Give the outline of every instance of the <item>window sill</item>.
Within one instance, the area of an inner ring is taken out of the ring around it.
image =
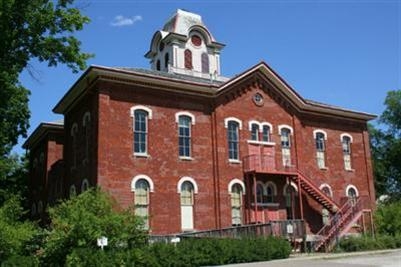
[[[325,171],[329,169],[326,167],[319,167],[320,170]]]
[[[193,161],[194,159],[195,158],[184,156],[179,156],[179,159],[182,161]]]
[[[259,203],[258,201],[257,206],[262,207],[278,207],[279,205],[279,203]],[[255,204],[253,203],[250,204],[253,206],[255,206]]]
[[[350,172],[355,172],[355,169],[345,169],[345,171]]]
[[[242,162],[240,160],[234,159],[229,159],[229,163],[234,164],[241,164]]]
[[[149,154],[145,153],[134,153],[134,156],[140,158],[148,158],[151,156]]]
[[[260,141],[252,140],[247,140],[247,143],[252,144],[259,145],[270,146],[274,146],[277,144],[273,142]]]

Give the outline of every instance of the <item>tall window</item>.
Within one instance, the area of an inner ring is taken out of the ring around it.
[[[267,125],[263,125],[262,130],[262,141],[265,142],[270,142],[270,126]]]
[[[184,157],[191,157],[191,117],[183,115],[181,115],[178,120],[179,122],[179,156]]]
[[[231,191],[231,197],[232,217],[232,225],[240,225],[242,222],[242,218],[241,214],[242,214],[241,208],[242,204],[242,193],[243,195],[242,187],[240,184],[236,183],[232,186]]]
[[[295,202],[297,194],[297,192],[295,188],[291,185],[286,185],[285,188],[284,193],[286,205],[287,214],[287,218],[288,220],[295,219]]]
[[[281,128],[280,133],[281,137],[282,155],[283,166],[290,166],[291,164],[291,156],[290,149],[291,145],[290,138],[291,130],[288,128]]]
[[[156,70],[160,71],[161,69],[161,64],[160,60],[157,60],[156,65]]]
[[[355,186],[351,185],[349,185],[346,190],[346,194],[349,199],[353,205],[355,205],[357,201],[358,193],[358,192]]]
[[[350,170],[352,169],[351,162],[351,137],[347,136],[348,135],[343,135],[341,139],[342,143],[343,157],[344,162],[344,166],[345,170]]]
[[[194,216],[193,212],[194,198],[194,187],[193,183],[187,180],[186,180],[184,181],[183,181],[180,187],[180,191],[181,213],[181,224],[182,230],[192,230],[194,227],[194,219],[193,221]]]
[[[75,122],[72,126],[71,131],[72,150],[72,167],[75,168],[76,168],[77,164],[78,144],[78,126]]]
[[[239,160],[239,123],[235,121],[229,121],[227,127],[228,145],[229,159],[232,160]]]
[[[83,123],[85,143],[85,159],[83,160],[87,161],[89,160],[90,138],[91,125],[90,120],[91,122],[90,113],[88,112],[84,114],[83,119]]]
[[[187,48],[184,52],[184,62],[185,60],[184,64],[186,69],[193,69],[192,60],[192,52],[188,49]]]
[[[135,214],[143,218],[145,228],[148,229],[149,227],[149,198],[150,186],[148,182],[144,179],[140,179],[136,181],[135,186]]]
[[[316,132],[315,135],[316,152],[317,164],[320,169],[325,168],[325,134],[321,132]]]
[[[266,202],[269,203],[273,203],[275,202],[276,190],[275,186],[272,182],[268,182],[266,186]]]
[[[254,122],[251,126],[251,140],[256,141],[260,140],[259,139],[259,125],[255,123]]]
[[[147,125],[148,113],[147,111],[138,109],[139,110],[135,110],[134,115],[134,153],[142,154],[146,154],[147,152]]]
[[[201,58],[202,69],[202,73],[209,73],[209,57],[207,53],[202,53]]]

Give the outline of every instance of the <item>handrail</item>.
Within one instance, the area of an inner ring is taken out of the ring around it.
[[[298,175],[300,179],[302,176],[302,181],[303,181],[309,185],[307,186],[309,186],[316,191],[319,192],[322,197],[331,204],[333,209],[336,208],[338,208],[339,205],[331,198],[329,197],[320,190],[307,176],[298,170]]]

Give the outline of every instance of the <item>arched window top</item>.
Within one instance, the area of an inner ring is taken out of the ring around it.
[[[71,129],[71,136],[75,136],[75,135],[78,131],[78,124],[77,123],[73,123]]]
[[[273,195],[277,195],[277,187],[275,183],[271,181],[268,181],[266,184],[266,192],[268,192],[267,188],[270,187],[272,189]]]
[[[179,123],[179,117],[182,116],[187,116],[191,118],[191,124],[194,125],[195,123],[195,117],[192,113],[185,111],[180,111],[175,114],[175,119],[176,123]]]
[[[140,180],[142,179],[147,181],[149,185],[150,189],[150,192],[154,192],[154,185],[152,180],[149,176],[141,174],[139,174],[132,179],[131,184],[131,192],[135,192],[136,187],[136,183]]]
[[[229,117],[224,120],[224,124],[225,128],[229,128],[228,127],[229,122],[235,122],[239,125],[239,129],[242,130],[242,121],[237,118],[233,117]]]
[[[81,186],[81,193],[89,189],[89,183],[88,179],[83,179]]]
[[[351,143],[353,142],[353,138],[350,134],[346,133],[342,133],[340,136],[340,137],[341,142],[343,142],[348,139],[350,142]]]
[[[189,177],[182,177],[179,181],[177,185],[177,193],[181,193],[182,188],[182,184],[185,182],[187,182],[191,183],[194,189],[194,193],[197,194],[198,192],[198,187],[196,182],[193,178]]]
[[[149,108],[145,106],[141,105],[139,105],[131,107],[130,111],[131,117],[134,117],[135,115],[135,111],[139,110],[143,110],[143,111],[147,112],[149,120],[150,119],[152,119],[152,110]]]
[[[84,126],[86,126],[91,120],[91,116],[89,111],[88,111],[86,112],[85,113],[83,117],[82,124]]]
[[[70,187],[69,194],[70,197],[73,197],[77,195],[76,190],[76,186],[75,185],[71,185]]]
[[[237,178],[233,178],[235,179],[232,179],[228,185],[228,191],[231,195],[232,193],[232,189],[234,185],[239,184],[241,186],[242,190],[242,194],[245,194],[246,190],[245,192],[245,186],[244,182]]]
[[[358,189],[353,185],[351,184],[347,186],[345,191],[346,195],[346,196],[351,197],[358,197],[359,195]]]
[[[333,197],[333,193],[330,185],[326,183],[324,183],[320,185],[319,188],[322,191],[329,197],[331,198]]]
[[[318,129],[314,130],[313,133],[314,139],[318,139],[317,138],[319,134],[323,135],[325,141],[326,139],[327,141],[327,134],[324,130]]]
[[[297,193],[298,192],[298,188],[296,184],[295,183],[291,181],[290,184],[291,185],[285,184],[285,185],[283,189],[283,195],[287,195],[288,190],[287,192],[287,190],[289,186]]]
[[[282,132],[285,130],[289,131],[290,134],[293,134],[293,128],[291,126],[284,124],[280,125],[279,124],[278,129],[279,135],[282,135]]]
[[[260,130],[260,124],[259,122],[255,120],[251,120],[250,122],[249,120],[248,127],[249,131],[251,131],[253,127],[253,125],[257,125],[259,128],[259,132]]]
[[[268,122],[262,122],[261,124],[260,122],[261,130],[260,130],[261,132],[264,126],[268,126],[270,128],[270,132],[272,132],[273,128],[272,124]]]

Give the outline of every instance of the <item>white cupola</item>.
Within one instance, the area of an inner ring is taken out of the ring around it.
[[[220,51],[226,46],[216,41],[202,21],[201,15],[178,9],[174,15],[166,22],[162,30],[158,31],[154,34],[151,42],[150,49],[144,56],[150,59],[151,69],[161,71],[173,73],[190,75],[192,76],[222,81],[227,80],[221,76],[220,67]]]

